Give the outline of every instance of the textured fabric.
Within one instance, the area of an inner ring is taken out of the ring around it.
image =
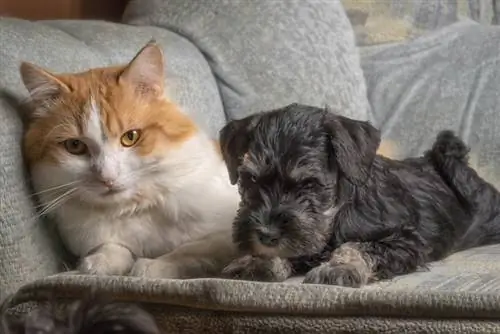
[[[498,92],[500,85],[500,69],[498,47],[500,43],[500,27],[482,25],[469,21],[459,22],[408,43],[385,47],[380,46],[363,48],[362,64],[367,82],[369,96],[376,122],[383,130],[383,135],[397,145],[396,151],[399,156],[417,155],[429,148],[438,132],[443,129],[454,129],[471,147],[471,165],[478,170],[481,175],[498,187],[500,186],[500,153],[498,143],[500,143],[500,96]]]
[[[100,294],[107,294],[120,300],[141,302],[152,312],[167,333],[181,333],[197,327],[198,332],[219,333],[226,331],[249,333],[294,332],[321,333],[338,331],[356,333],[386,331],[390,333],[407,332],[411,330],[438,333],[492,333],[500,331],[500,265],[498,261],[500,245],[473,249],[455,254],[440,262],[433,263],[428,270],[396,278],[392,281],[382,282],[357,289],[328,286],[296,284],[300,278],[292,278],[289,282],[280,284],[211,279],[177,280],[152,280],[130,277],[98,277],[67,274],[49,277],[22,288],[15,299],[15,306],[27,301],[38,301],[55,296],[72,300],[80,296],[91,287],[97,288]]]
[[[28,195],[28,189],[19,145],[22,134],[22,125],[16,114],[15,110],[4,100],[0,100],[0,298],[3,298],[4,294],[12,292],[21,285],[29,280],[58,272],[58,263],[56,253],[52,240],[48,237],[46,228],[38,220],[33,218],[34,214],[34,209]],[[0,87],[6,84],[2,79],[6,72],[0,65]]]
[[[321,106],[328,104],[331,108],[351,117],[367,119],[368,106],[365,87],[352,29],[339,0],[319,0],[311,1],[295,0],[279,1],[257,0],[250,1],[218,0],[143,0],[130,2],[124,16],[124,22],[133,24],[161,26],[177,32],[192,41],[209,60],[223,98],[225,110],[229,118],[239,118],[248,114],[277,107],[296,102]]]
[[[0,22],[0,204],[0,298],[26,282],[61,271],[61,248],[57,245],[55,236],[48,233],[47,224],[35,218],[33,197],[29,196],[30,190],[25,178],[21,153],[22,124],[7,96],[25,98],[27,93],[21,82],[18,70],[21,61],[29,61],[56,71],[79,71],[94,67],[128,62],[143,45],[153,37],[164,47],[167,63],[167,87],[169,95],[182,106],[185,111],[192,115],[215,135],[224,122],[221,100],[209,66],[199,51],[187,40],[164,29],[129,26],[99,22],[60,21],[37,23],[20,20],[2,18]]]
[[[496,24],[498,20],[494,10],[500,5],[500,0],[434,0],[430,1],[414,0],[342,0],[348,16],[354,28],[358,45],[362,46],[385,43],[403,41],[417,37],[429,31],[433,31],[461,20],[471,19],[484,24]]]

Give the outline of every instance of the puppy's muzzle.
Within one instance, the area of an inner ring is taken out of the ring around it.
[[[274,208],[276,209],[271,209],[268,213],[264,215],[263,220],[257,227],[255,231],[256,238],[261,245],[272,248],[273,247],[277,247],[279,245],[283,232],[282,230],[286,225],[291,223],[294,219],[288,211],[281,208]]]
[[[264,246],[269,247],[275,247],[278,245],[279,241],[280,235],[279,231],[272,229],[268,229],[264,228],[257,231],[256,232],[257,238],[260,243]]]

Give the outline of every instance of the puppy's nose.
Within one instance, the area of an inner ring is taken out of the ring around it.
[[[270,231],[258,231],[257,234],[259,240],[262,245],[269,247],[274,247],[278,244],[279,240],[279,236],[278,233],[274,233]]]

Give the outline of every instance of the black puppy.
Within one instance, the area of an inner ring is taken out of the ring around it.
[[[499,195],[495,188],[483,180],[467,164],[468,150],[464,143],[450,132],[441,132],[433,148],[423,157],[397,161],[376,155],[381,133],[367,122],[358,121],[336,115],[327,110],[309,106],[294,104],[283,108],[230,122],[221,130],[220,139],[223,155],[233,184],[238,182],[242,200],[234,225],[234,239],[244,256],[234,261],[225,268],[223,274],[233,278],[273,281],[282,281],[294,274],[305,274],[305,283],[318,283],[357,287],[370,282],[412,272],[429,262],[440,259],[458,250],[500,241]]]
[[[154,319],[150,314],[135,304],[108,302],[110,301],[99,300],[93,293],[88,298],[74,303],[62,314],[57,314],[51,305],[39,307],[19,318],[9,318],[6,313],[6,309],[9,303],[10,299],[6,299],[3,304],[0,311],[0,334],[110,334],[114,333],[127,334],[159,334],[160,332]]]

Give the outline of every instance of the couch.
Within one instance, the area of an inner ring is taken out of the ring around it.
[[[18,73],[20,61],[29,61],[58,72],[79,71],[94,67],[127,62],[152,37],[163,47],[166,58],[166,84],[169,96],[213,136],[227,120],[294,102],[325,105],[347,116],[371,121],[382,130],[384,139],[394,144],[394,157],[419,155],[428,147],[440,129],[447,128],[457,131],[471,147],[471,163],[490,183],[500,184],[500,170],[496,168],[500,160],[500,92],[498,7],[494,0],[386,0],[244,1],[222,0],[144,0],[129,2],[121,23],[70,20],[32,22],[11,18],[0,18],[0,299],[15,292],[11,305],[13,315],[54,297],[62,308],[91,289],[118,300],[138,302],[154,315],[164,333],[327,333],[499,333],[500,326],[500,246],[481,247],[455,254],[416,273],[377,283],[358,289],[300,284],[300,277],[281,283],[246,282],[214,278],[185,280],[85,276],[71,271],[73,261],[51,227],[50,219],[36,216],[36,204],[22,160],[20,145],[23,126],[17,103],[27,96]]]

